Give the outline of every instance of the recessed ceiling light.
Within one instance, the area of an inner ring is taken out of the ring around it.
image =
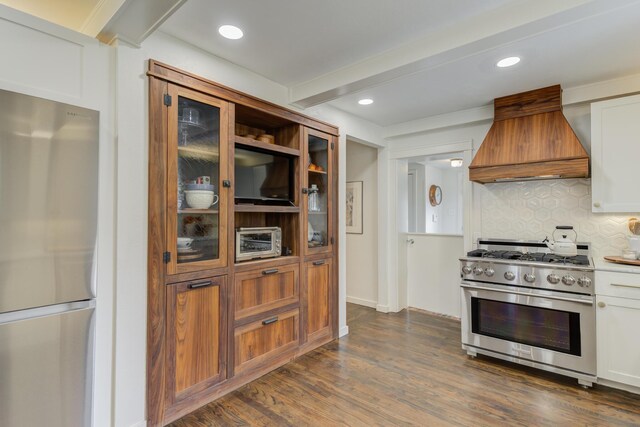
[[[503,68],[512,66],[520,62],[520,58],[516,56],[512,56],[514,57],[510,57],[504,58],[497,62],[496,66]]]
[[[361,105],[369,105],[373,103],[374,102],[373,100],[369,98],[364,98],[366,99],[361,99],[357,102]]]
[[[450,160],[450,165],[455,168],[457,167],[461,167],[463,164],[463,159],[459,158],[455,158]]]
[[[218,31],[223,37],[234,40],[239,39],[243,37],[243,31],[239,28],[235,26],[231,25],[222,25],[224,26],[219,27]]]

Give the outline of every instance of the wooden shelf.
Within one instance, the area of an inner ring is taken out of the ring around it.
[[[185,146],[178,146],[178,153],[180,157],[185,157],[197,159],[213,160],[214,161],[219,159],[219,155],[218,151],[206,150],[207,149]]]
[[[323,174],[327,174],[327,172],[326,171],[322,171],[312,170],[308,169],[308,172],[311,173]]]
[[[293,156],[300,156],[300,150],[279,145],[266,143],[257,140],[236,135],[235,138],[235,143],[249,147],[258,148],[262,150],[277,153],[285,154]]]
[[[263,205],[241,204],[237,204],[234,208],[234,212],[249,212],[272,213],[300,213],[300,208],[296,206],[281,206]]]
[[[186,209],[182,209],[178,210],[178,214],[218,214],[218,210],[216,209],[202,209],[184,208]]]

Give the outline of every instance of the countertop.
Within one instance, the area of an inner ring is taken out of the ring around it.
[[[635,266],[615,263],[607,261],[602,258],[594,258],[595,269],[599,271],[607,271],[616,272],[631,273],[640,274],[640,266]]]

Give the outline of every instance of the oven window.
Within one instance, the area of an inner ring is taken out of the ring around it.
[[[578,356],[581,356],[580,329],[579,313],[568,312],[524,305],[476,298],[472,298],[472,329],[473,333],[502,339],[510,341]]]
[[[272,250],[272,233],[253,233],[251,234],[240,235],[240,249],[241,253],[256,252],[268,252]]]

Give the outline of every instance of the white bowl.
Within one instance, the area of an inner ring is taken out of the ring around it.
[[[218,196],[214,195],[214,191],[202,190],[188,190],[184,192],[186,196],[186,201],[189,206],[194,209],[207,209],[218,201]]]
[[[185,248],[183,249],[189,248],[193,241],[193,239],[192,238],[184,237],[178,237],[177,240],[177,247],[180,248]]]

